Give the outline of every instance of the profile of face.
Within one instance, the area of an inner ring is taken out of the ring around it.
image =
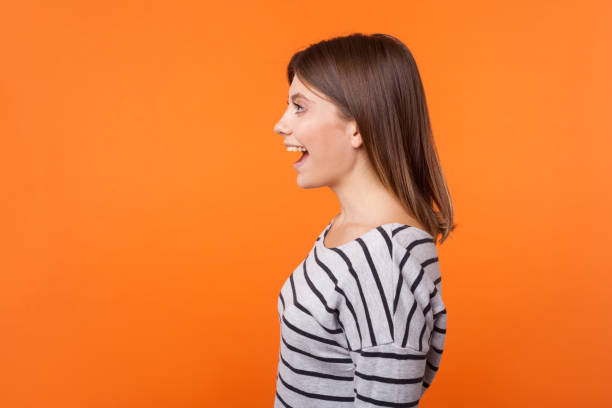
[[[287,108],[280,120],[274,125],[274,131],[284,137],[284,144],[302,146],[306,148],[308,153],[296,167],[298,174],[298,185],[303,188],[313,188],[323,186],[333,186],[341,182],[344,177],[352,171],[365,153],[363,149],[361,136],[357,128],[355,120],[345,120],[339,116],[336,106],[326,98],[309,90],[299,78],[295,75],[289,89],[289,96]],[[296,159],[300,153],[296,152]]]

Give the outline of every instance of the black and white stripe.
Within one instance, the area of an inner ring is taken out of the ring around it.
[[[441,278],[435,242],[432,236],[420,229],[397,223],[378,226],[354,240],[335,248],[326,248],[322,243],[333,221],[318,236],[310,252],[285,282],[278,297],[278,309],[281,331],[275,402],[274,407],[409,407],[417,406],[422,395],[431,384],[440,366],[446,331],[446,311],[442,298]]]

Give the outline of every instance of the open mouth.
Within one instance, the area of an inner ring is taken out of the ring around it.
[[[310,154],[306,151],[304,151],[299,159],[295,162],[296,164],[299,163],[303,162],[309,155]]]
[[[309,157],[309,153],[307,149],[303,146],[295,145],[286,145],[286,150],[295,152],[296,151],[300,151],[301,155],[299,159],[293,164],[294,168],[301,166],[303,162],[305,162],[308,157]]]

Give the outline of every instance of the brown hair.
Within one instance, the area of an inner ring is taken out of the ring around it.
[[[287,72],[290,86],[295,74],[309,89],[327,99],[335,105],[339,116],[345,120],[354,119],[361,134],[367,154],[381,182],[397,196],[404,207],[409,210],[435,239],[441,234],[440,245],[456,226],[453,222],[453,209],[449,191],[440,164],[434,141],[423,87],[415,60],[406,45],[392,35],[378,33],[370,35],[355,33],[344,37],[336,37],[316,43],[293,55],[288,65]]]

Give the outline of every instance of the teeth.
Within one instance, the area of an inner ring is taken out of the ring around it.
[[[291,146],[287,146],[286,150],[289,151],[307,151],[306,148],[302,147]]]

